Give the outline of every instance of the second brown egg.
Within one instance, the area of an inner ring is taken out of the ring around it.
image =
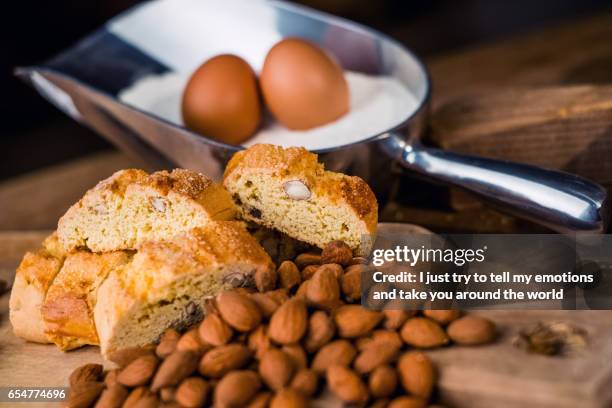
[[[267,55],[260,76],[260,85],[266,105],[277,121],[289,129],[298,130],[306,130],[332,122],[347,113],[349,109],[349,89],[341,67],[321,49],[308,41],[296,38],[287,38],[274,45]]]

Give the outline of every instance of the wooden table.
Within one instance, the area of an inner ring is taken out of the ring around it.
[[[431,352],[440,372],[440,396],[446,401],[458,407],[516,407],[525,405],[524,400],[531,401],[530,406],[555,407],[604,407],[612,401],[612,312],[547,312],[543,311],[517,312],[488,311],[484,313],[496,321],[502,332],[496,344],[478,349],[450,348]],[[434,106],[441,106],[448,100],[475,90],[493,90],[500,86],[593,83],[609,80],[612,64],[612,14],[548,29],[518,38],[430,59],[428,63],[434,82]],[[0,230],[6,231],[0,235],[0,278],[11,279],[15,266],[25,249],[36,246],[44,234],[35,230],[54,228],[58,218],[85,190],[117,169],[139,165],[137,161],[116,152],[106,152],[29,174],[0,184]],[[16,385],[65,384],[68,373],[81,361],[100,361],[96,348],[86,348],[63,356],[52,346],[26,344],[13,336],[7,324],[7,295],[0,298],[0,386]],[[555,320],[574,322],[588,331],[590,340],[589,347],[582,355],[560,358],[529,355],[513,347],[510,342],[519,329],[533,322]]]

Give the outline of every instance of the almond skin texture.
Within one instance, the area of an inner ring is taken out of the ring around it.
[[[427,402],[417,397],[407,396],[401,396],[391,401],[387,407],[388,408],[424,408],[427,406]]]
[[[112,386],[108,387],[103,391],[95,405],[95,408],[120,408],[123,404],[128,396],[129,392],[127,388],[119,384],[117,384]]]
[[[461,311],[454,309],[448,310],[423,310],[423,315],[437,322],[442,325],[447,325],[461,316]]]
[[[496,333],[495,325],[487,319],[478,316],[468,315],[452,322],[448,327],[447,331],[452,340],[458,344],[471,346],[484,344],[492,342],[495,339]]]
[[[365,374],[370,372],[379,366],[393,362],[397,357],[399,353],[399,348],[392,343],[381,341],[375,341],[365,348],[356,358],[354,362],[354,367],[357,373],[361,374]]]
[[[198,333],[200,337],[204,342],[214,346],[220,346],[225,344],[229,341],[233,334],[233,331],[229,325],[221,319],[220,315],[214,314],[208,314],[200,325]]]
[[[354,302],[358,301],[361,297],[361,278],[362,272],[367,268],[363,265],[354,265],[347,268],[344,274],[341,278],[342,291],[346,299],[350,302]]]
[[[298,287],[302,280],[300,272],[297,266],[291,261],[284,261],[279,265],[277,272],[278,273],[280,286],[289,290]]]
[[[293,344],[291,345],[286,345],[282,347],[282,351],[290,358],[296,370],[299,369],[306,368],[308,364],[308,359],[306,354],[303,348],[298,344]]]
[[[401,383],[405,391],[410,394],[421,398],[425,400],[429,398],[433,390],[436,378],[435,370],[432,363],[426,355],[421,352],[415,351],[411,351],[403,354],[398,361],[397,367]]]
[[[156,346],[152,344],[139,347],[132,347],[119,350],[112,352],[107,359],[117,364],[120,368],[127,366],[131,362],[137,358],[144,355],[151,355],[155,354]]]
[[[128,387],[135,387],[147,384],[153,376],[160,361],[154,355],[146,355],[138,358],[121,370],[117,377],[117,381],[121,384]]]
[[[209,387],[206,381],[199,377],[189,377],[182,381],[178,387],[175,394],[175,400],[182,406],[189,408],[197,408],[205,406]]]
[[[398,381],[396,369],[388,365],[381,365],[372,371],[368,380],[368,384],[371,395],[376,398],[386,398],[393,394],[397,386]]]
[[[294,366],[292,360],[282,351],[278,349],[269,349],[262,357],[259,364],[259,373],[264,383],[271,389],[277,392],[287,385],[290,381],[294,372]]]
[[[305,281],[311,279],[319,268],[321,266],[319,265],[307,265],[301,272],[302,280]]]
[[[176,350],[181,351],[190,351],[199,355],[211,347],[206,345],[201,341],[197,328],[195,328],[190,330],[183,334],[177,343]]]
[[[321,255],[312,253],[303,253],[298,255],[295,259],[295,263],[297,267],[301,270],[307,266],[312,265],[321,265]]]
[[[272,265],[264,267],[261,267],[257,269],[254,275],[255,284],[258,290],[262,292],[273,290],[276,286],[277,281],[278,277],[276,270]]]
[[[247,332],[255,328],[261,323],[262,317],[261,312],[255,302],[246,295],[233,291],[227,291],[217,295],[217,307],[223,319],[233,328],[242,332]]]
[[[373,330],[383,318],[383,315],[379,312],[368,310],[359,305],[347,305],[339,308],[335,311],[335,321],[339,336],[341,337],[348,338],[354,338],[364,336]]]
[[[258,375],[254,372],[249,370],[240,370],[238,371],[233,371],[229,373],[221,379],[215,388],[214,395],[214,401],[215,407],[239,407],[246,406],[249,401],[256,395],[261,386],[261,382]]]
[[[414,316],[414,312],[410,312],[405,310],[393,310],[389,309],[383,311],[384,316],[385,316],[383,324],[386,329],[391,330],[397,330],[401,328],[408,318]]]
[[[321,262],[324,264],[330,263],[334,263],[346,266],[352,261],[353,257],[351,248],[347,244],[342,241],[333,241],[326,245],[322,252],[321,257]]]
[[[234,370],[242,368],[248,364],[251,358],[251,353],[246,346],[235,343],[217,347],[207,352],[200,361],[198,371],[204,376],[210,378],[219,378]]]
[[[315,311],[310,317],[308,325],[308,330],[304,342],[304,346],[308,352],[312,353],[319,349],[326,344],[333,338],[335,331],[335,325],[333,321],[325,311]]]
[[[307,369],[302,369],[296,372],[290,384],[290,388],[294,389],[298,391],[303,395],[310,397],[316,393],[318,386],[318,379],[317,375],[313,370]]]
[[[144,387],[139,387],[132,390],[123,404],[122,408],[126,408],[157,407],[157,399],[155,395],[148,388],[143,386]]]
[[[292,298],[282,304],[276,312],[271,317],[268,329],[268,336],[275,342],[281,344],[290,344],[298,342],[302,338],[306,331],[308,324],[308,316],[306,306],[303,300],[296,298]]]
[[[268,408],[271,400],[272,398],[272,393],[268,392],[259,392],[249,403],[246,408]]]
[[[306,408],[308,405],[305,397],[298,391],[290,388],[286,388],[277,393],[273,398],[270,404],[270,408]]]
[[[309,305],[319,308],[326,309],[332,307],[339,299],[340,290],[337,278],[332,270],[324,265],[319,267],[310,281],[306,290],[306,298]]]
[[[337,365],[332,365],[327,370],[327,384],[330,389],[338,398],[347,403],[356,403],[354,404],[365,403],[368,399],[368,392],[366,386],[357,374],[351,370],[343,366]]]
[[[76,388],[81,385],[90,382],[95,382],[99,381],[102,375],[103,371],[103,366],[99,364],[86,364],[75,369],[71,374],[69,378],[69,383],[71,388]]]
[[[250,295],[251,299],[256,303],[262,312],[264,317],[269,318],[278,308],[283,303],[288,299],[288,295],[286,289],[278,289],[280,290],[271,291],[263,293],[254,293]]]
[[[356,349],[347,340],[339,339],[331,342],[322,347],[313,359],[311,366],[312,369],[319,374],[323,374],[330,366],[334,365],[349,366],[357,353]]]
[[[429,318],[415,317],[407,320],[405,324],[402,327],[400,334],[404,342],[412,346],[420,348],[433,348],[442,346],[448,344],[449,339],[446,333],[439,324]]]
[[[255,354],[256,358],[260,359],[263,354],[269,349],[271,348],[271,343],[269,338],[267,334],[267,328],[265,325],[261,325],[257,328],[248,335],[247,343],[249,350]]]
[[[196,370],[198,363],[198,355],[189,351],[181,351],[177,350],[165,359],[160,365],[152,381],[151,390],[155,392],[162,388],[170,386],[174,386],[181,382],[185,378],[192,374]]]
[[[102,392],[104,388],[104,384],[101,382],[90,382],[81,383],[77,388],[71,390],[69,394],[67,402],[65,406],[68,408],[85,408],[91,406]]]
[[[173,352],[175,351],[178,342],[181,336],[176,330],[172,329],[167,329],[162,335],[159,343],[156,348],[156,355],[160,358],[165,358]]]

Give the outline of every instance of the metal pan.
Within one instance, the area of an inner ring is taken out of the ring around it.
[[[152,167],[179,166],[196,169],[219,179],[226,161],[239,148],[197,135],[182,127],[120,102],[117,97],[120,91],[149,74],[192,69],[208,56],[223,52],[233,52],[243,56],[254,66],[261,64],[269,45],[265,41],[291,36],[309,39],[333,53],[345,69],[397,78],[418,100],[418,106],[406,112],[403,120],[359,142],[316,151],[328,168],[359,175],[368,181],[381,201],[387,200],[391,178],[390,166],[395,161],[409,170],[435,181],[462,188],[476,194],[502,210],[561,232],[602,232],[605,226],[604,207],[606,192],[601,186],[575,175],[514,163],[462,155],[425,146],[419,141],[426,127],[431,85],[427,70],[419,58],[394,40],[380,33],[352,22],[305,8],[277,1],[241,0],[156,0],[137,7],[113,19],[104,27],[65,52],[41,65],[17,70],[18,75],[33,84],[40,93],[73,118],[91,127],[121,148],[143,159]]]

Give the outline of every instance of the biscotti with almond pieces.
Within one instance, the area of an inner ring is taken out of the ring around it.
[[[351,247],[356,255],[368,255],[376,233],[378,212],[377,200],[371,189],[361,178],[324,170],[323,164],[319,163],[317,155],[302,148],[295,147],[285,148],[273,145],[259,144],[235,154],[229,162],[224,175],[224,184],[239,208],[242,218],[279,231],[293,238],[322,248],[330,242],[337,240],[343,241]]]
[[[15,334],[20,337],[33,342],[44,343],[50,342],[45,331],[45,326],[41,311],[47,292],[63,265],[66,255],[58,242],[57,235],[54,233],[44,240],[42,248],[36,251],[31,251],[26,253],[17,269],[9,302],[9,317]]]
[[[212,221],[202,228],[197,228],[166,241],[150,241],[143,243],[128,264],[114,270],[99,288],[94,313],[94,317],[102,353],[106,357],[111,359],[114,352],[155,342],[165,329],[183,324],[195,315],[201,317],[201,308],[205,299],[229,288],[253,285],[258,276],[275,276],[275,268],[269,256],[250,234],[242,221]],[[270,288],[276,283],[270,281]]]
[[[237,211],[230,196],[223,186],[196,172],[183,169],[176,169],[172,171],[159,171],[151,174],[135,169],[120,170],[91,189],[59,219],[57,232],[60,243],[66,251],[82,248],[95,252],[103,252],[134,249],[144,241],[165,239],[197,227],[202,227],[212,220],[230,220],[235,218]]]

